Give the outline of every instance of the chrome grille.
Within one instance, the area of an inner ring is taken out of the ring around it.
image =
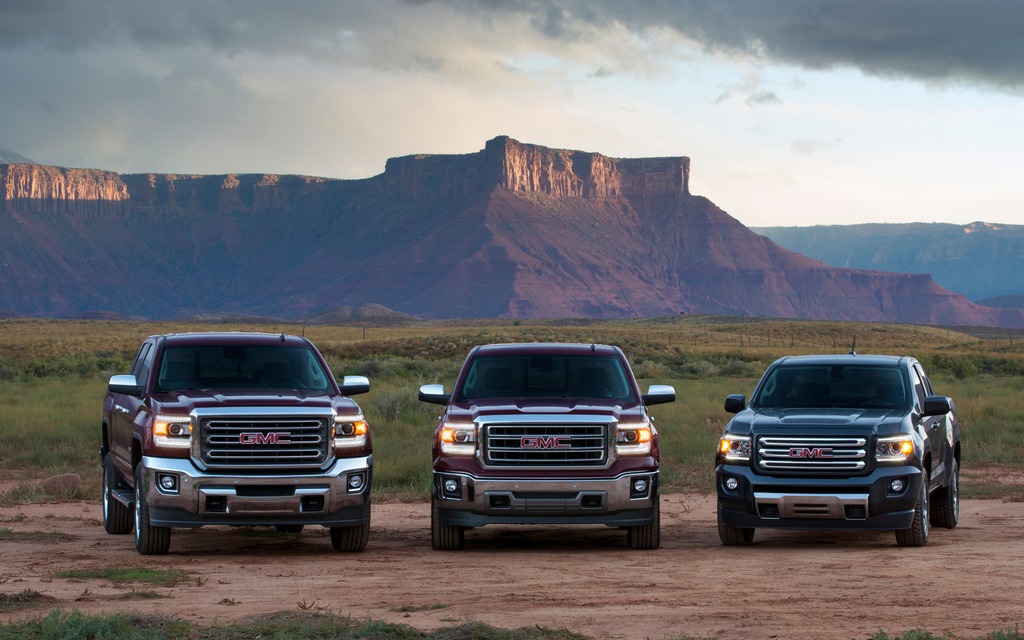
[[[328,453],[330,416],[279,415],[269,416],[226,415],[199,418],[200,444],[199,456],[202,463],[208,468],[258,468],[272,473],[273,467],[302,468],[321,467],[328,461]]]
[[[759,436],[757,443],[757,463],[759,468],[766,471],[819,472],[823,471],[842,472],[863,472],[867,466],[867,439],[863,437],[797,437]]]
[[[602,423],[584,423],[564,424],[517,422],[504,422],[500,424],[486,423],[482,427],[484,463],[488,466],[517,467],[547,467],[587,465],[596,466],[606,465],[608,458],[609,426]]]

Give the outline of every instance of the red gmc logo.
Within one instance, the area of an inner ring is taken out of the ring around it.
[[[821,448],[791,448],[789,451],[789,458],[810,459],[831,459],[833,456],[833,449],[825,447]]]
[[[255,432],[251,433],[239,433],[239,443],[249,445],[284,444],[290,444],[290,433],[286,432],[274,433],[266,433]]]
[[[524,449],[571,449],[571,438],[567,436],[554,436],[550,437],[536,436],[521,437],[520,447]]]

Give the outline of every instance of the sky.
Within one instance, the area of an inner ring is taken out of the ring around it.
[[[746,226],[921,222],[1024,224],[1024,2],[994,0],[292,0],[0,0],[0,147],[46,164],[134,173],[279,173],[355,179],[379,175],[390,156],[477,153],[490,138],[505,134],[521,142],[623,158],[689,156],[691,193],[706,196]]]

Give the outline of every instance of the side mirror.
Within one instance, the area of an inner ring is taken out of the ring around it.
[[[419,390],[418,399],[424,402],[442,405],[448,405],[451,395],[444,393],[444,387],[440,384],[427,384],[421,386]]]
[[[370,392],[370,384],[368,378],[364,376],[352,375],[345,375],[341,386],[341,390],[344,395],[349,396]]]
[[[645,405],[651,405],[674,402],[676,398],[674,386],[668,385],[650,385],[647,393],[642,395],[642,400]]]
[[[744,394],[731,394],[726,397],[724,404],[725,411],[735,414],[743,410],[746,406],[746,399]]]
[[[138,382],[135,375],[115,375],[110,378],[108,385],[108,392],[140,397],[143,391],[142,387]]]
[[[949,397],[939,396],[927,396],[924,402],[923,414],[927,416],[943,415],[952,411],[953,402]]]

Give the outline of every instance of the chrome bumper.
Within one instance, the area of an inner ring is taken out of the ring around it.
[[[263,525],[315,524],[331,527],[358,525],[370,503],[370,486],[372,479],[372,456],[339,459],[326,471],[318,474],[288,475],[235,475],[203,473],[187,459],[144,457],[141,462],[144,473],[142,490],[150,509],[150,519],[154,526],[193,527],[217,524],[258,526]],[[176,479],[176,490],[168,490],[161,486],[160,479],[169,475]],[[354,490],[351,486],[354,476],[362,480]]]
[[[434,495],[440,498],[440,516],[444,524],[475,527],[490,524],[539,524],[550,523],[573,524],[606,524],[612,526],[633,526],[649,523],[658,493],[658,471],[632,472],[609,478],[579,479],[520,479],[480,478],[467,474],[434,471]],[[445,487],[450,480],[459,484],[455,492]],[[644,480],[644,490],[637,491],[637,480]]]

